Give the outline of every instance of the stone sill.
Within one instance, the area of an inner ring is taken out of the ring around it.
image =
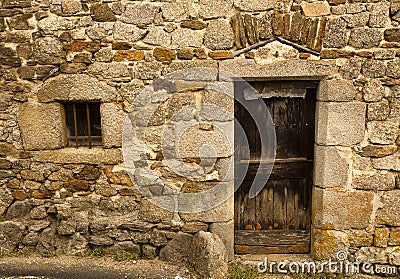
[[[67,148],[56,150],[51,150],[41,151],[34,156],[34,160],[38,162],[52,163],[67,164],[119,164],[123,162],[122,151],[119,149],[112,149],[94,148],[90,149],[86,147],[82,147],[78,148]]]

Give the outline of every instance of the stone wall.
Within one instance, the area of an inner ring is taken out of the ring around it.
[[[100,1],[88,0],[2,0],[0,7],[0,167],[0,253],[7,254],[23,250],[34,250],[43,254],[90,254],[91,248],[100,247],[110,253],[125,250],[151,258],[159,255],[174,255],[172,246],[190,240],[191,235],[201,230],[213,232],[221,237],[232,260],[233,232],[233,207],[232,199],[211,212],[193,215],[173,213],[156,207],[139,193],[124,168],[121,149],[123,121],[139,93],[154,80],[174,71],[194,67],[205,67],[223,70],[244,78],[321,80],[317,100],[317,124],[312,243],[313,256],[317,259],[325,259],[335,255],[338,249],[344,249],[356,259],[400,265],[400,192],[399,185],[400,157],[398,152],[400,115],[400,4],[399,0],[383,1],[331,0],[327,1],[255,0]],[[63,105],[65,101],[101,101],[103,148],[67,148]],[[210,91],[206,84],[194,80],[188,84],[176,84],[184,94],[174,101],[168,100],[173,112],[186,105],[201,102],[218,103],[220,97],[206,101]],[[152,146],[148,159],[155,165],[164,181],[194,191],[212,186],[212,181],[190,183],[166,170],[156,142],[148,142]],[[249,51],[239,51],[273,36],[279,39]],[[166,117],[152,124],[155,130],[163,127]],[[215,79],[231,83],[232,79],[217,75]],[[232,154],[219,155],[220,164]],[[293,42],[304,48],[290,46]]]

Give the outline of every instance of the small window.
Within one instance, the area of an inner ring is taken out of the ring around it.
[[[80,102],[73,102],[71,103],[65,103],[66,121],[67,132],[68,142],[68,146],[71,147],[87,146],[90,148],[93,146],[101,146],[102,144],[101,117],[100,119],[100,103],[92,102],[88,102],[84,103]]]

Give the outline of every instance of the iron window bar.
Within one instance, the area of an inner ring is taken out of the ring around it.
[[[80,146],[88,146],[90,150],[94,145],[101,145],[102,141],[101,129],[100,110],[100,103],[84,103],[72,102],[70,103],[65,103],[66,117],[68,144],[70,147],[75,142],[75,147],[77,148]]]

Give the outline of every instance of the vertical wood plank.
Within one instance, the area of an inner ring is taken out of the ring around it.
[[[296,228],[296,224],[295,209],[295,189],[297,185],[295,180],[290,180],[287,187],[287,191],[286,210],[287,214],[286,217],[287,223],[287,227],[290,231],[290,229],[294,229]]]
[[[285,222],[286,214],[286,205],[284,189],[285,184],[280,181],[275,180],[274,183],[274,226],[273,224],[274,229],[282,229]]]

